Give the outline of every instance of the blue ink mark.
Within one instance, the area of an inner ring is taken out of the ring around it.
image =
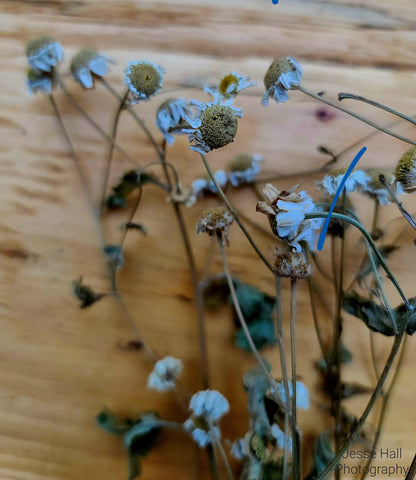
[[[348,168],[336,192],[331,205],[330,209],[326,218],[318,240],[318,244],[317,248],[319,252],[322,250],[326,235],[328,229],[331,216],[336,204],[337,200],[343,189],[348,177],[356,165],[367,149],[367,147],[363,147],[358,153]]]
[[[272,0],[272,2],[274,5],[278,4],[278,1],[280,0]]]

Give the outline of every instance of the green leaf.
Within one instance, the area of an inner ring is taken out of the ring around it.
[[[273,319],[269,316],[248,324],[248,329],[252,338],[253,342],[258,350],[262,349],[264,346],[276,344],[277,340],[275,334],[275,329]],[[252,351],[243,328],[240,328],[236,333],[236,345],[242,349],[250,352]]]
[[[139,476],[141,472],[141,468],[140,459],[139,455],[129,454],[128,455],[128,480],[133,480]]]
[[[410,312],[407,306],[403,303],[397,307],[394,311],[395,317],[396,315],[397,322],[399,326],[406,325],[406,333],[409,335],[413,335],[416,330],[416,297],[408,298],[408,302],[411,308]]]
[[[381,306],[366,297],[362,297],[353,291],[352,293],[345,293],[343,297],[343,306],[344,310],[360,319],[373,331],[381,333],[387,336],[393,336],[394,332],[388,312]]]
[[[341,383],[341,397],[342,399],[346,399],[358,394],[370,393],[374,390],[373,389],[359,384],[357,383],[348,383],[345,382]]]
[[[144,234],[146,235],[147,234],[147,230],[143,223],[138,223],[132,222],[128,222],[124,224],[124,228],[127,229],[133,229],[138,230]]]
[[[267,455],[267,449],[265,444],[263,440],[259,435],[255,433],[251,438],[250,441],[250,447],[253,453],[257,459],[263,462],[265,459]]]
[[[124,443],[129,454],[144,456],[155,446],[160,429],[160,425],[157,417],[153,412],[143,414],[138,422],[128,430],[124,436]]]
[[[253,318],[262,307],[264,302],[264,295],[258,288],[251,285],[238,282],[235,288],[236,292],[236,296],[242,312],[245,319],[248,322]]]
[[[325,469],[328,464],[332,461],[335,456],[331,446],[331,437],[329,432],[321,432],[317,437],[315,441],[315,448],[313,460],[313,464],[311,470],[309,474],[304,480],[315,480]]]
[[[283,456],[276,461],[272,460],[267,462],[263,464],[263,469],[262,473],[261,480],[283,480]],[[289,462],[287,472],[289,479],[290,477],[291,469],[291,465]]]
[[[81,276],[72,282],[73,287],[73,291],[76,297],[81,301],[80,308],[86,308],[90,306],[105,296],[107,294],[99,293],[95,293],[91,287],[87,285],[83,284],[83,277]]]
[[[121,435],[127,433],[127,431],[131,429],[135,422],[131,419],[127,418],[121,418],[117,416],[108,409],[106,408],[99,413],[96,417],[97,422],[100,427],[108,432],[112,434]]]

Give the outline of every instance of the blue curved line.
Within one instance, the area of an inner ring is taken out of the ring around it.
[[[331,205],[330,209],[326,218],[318,240],[318,245],[317,247],[318,251],[321,251],[323,247],[326,235],[328,229],[331,216],[334,209],[339,196],[341,193],[348,178],[348,177],[356,165],[367,149],[367,147],[363,147],[357,154],[352,162],[348,168],[336,192]]]

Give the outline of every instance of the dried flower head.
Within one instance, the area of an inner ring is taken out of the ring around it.
[[[196,201],[196,197],[190,189],[184,187],[179,183],[177,187],[172,190],[171,194],[167,197],[167,201],[172,201],[183,205],[187,207],[190,207],[194,205]]]
[[[181,361],[171,356],[168,356],[158,361],[154,364],[154,368],[150,375],[149,374],[147,385],[149,389],[153,389],[159,391],[165,391],[172,390],[176,387],[176,382],[182,372],[183,366]]]
[[[305,220],[305,214],[320,211],[315,205],[310,196],[304,191],[297,192],[298,185],[287,190],[281,191],[269,183],[265,185],[263,192],[267,200],[258,202],[256,210],[266,214],[268,217],[273,232],[276,236],[289,244],[295,251],[300,252],[302,249],[300,242],[307,244],[311,250],[315,249],[318,233],[321,228],[323,223],[323,219],[311,219]]]
[[[256,82],[251,82],[248,77],[245,77],[235,72],[233,72],[224,76],[221,80],[218,88],[205,87],[204,90],[210,94],[214,97],[214,101],[228,99],[235,97],[240,91],[251,86],[256,85]]]
[[[400,159],[396,167],[395,171],[395,175],[396,179],[401,185],[404,191],[408,193],[413,193],[416,189],[416,147],[413,147],[406,152]]]
[[[392,171],[384,169],[373,168],[365,170],[369,180],[365,188],[361,189],[363,193],[378,200],[381,205],[388,205],[391,201],[391,197],[387,189],[380,180],[380,175],[383,176],[386,183],[393,192],[397,195],[404,193],[403,189],[400,183],[398,183]]]
[[[56,87],[57,83],[56,76],[54,72],[46,72],[38,70],[32,68],[27,71],[27,78],[26,82],[29,89],[29,93],[32,94],[39,92],[47,94],[51,94],[53,89]]]
[[[274,270],[278,276],[282,277],[286,277],[296,279],[303,279],[308,277],[312,274],[312,269],[310,264],[307,260],[303,252],[292,252],[280,253],[277,249],[274,253]]]
[[[166,141],[170,145],[172,145],[174,141],[174,137],[171,133],[180,134],[184,128],[189,127],[189,120],[192,115],[192,113],[185,99],[168,99],[159,106],[156,117],[156,123],[159,129],[162,133]]]
[[[264,77],[264,83],[266,90],[262,100],[263,105],[268,105],[268,97],[273,98],[278,103],[287,101],[289,97],[288,96],[287,91],[295,88],[299,85],[303,71],[298,63],[293,58],[287,57],[274,60],[268,69]]]
[[[50,72],[52,67],[53,67],[60,63],[63,59],[63,48],[60,43],[48,36],[43,36],[29,41],[26,46],[26,53],[30,66],[34,69],[46,72]]]
[[[256,176],[260,170],[259,162],[264,159],[259,155],[241,154],[235,157],[232,161],[229,167],[228,175],[230,182],[234,187],[238,187],[239,185],[253,182]]]
[[[147,100],[152,96],[153,96],[162,88],[163,76],[165,74],[165,70],[160,66],[150,62],[140,61],[135,61],[133,62],[128,62],[128,66],[125,70],[125,76],[124,83],[128,86],[131,96],[131,102],[133,105],[141,101]]]
[[[218,207],[212,208],[204,211],[203,216],[197,223],[196,232],[199,233],[207,233],[211,236],[218,233],[222,233],[224,241],[227,246],[229,245],[229,229],[234,219],[232,215],[225,206]]]
[[[184,424],[184,428],[191,433],[194,439],[200,447],[204,447],[211,443],[219,440],[221,436],[220,430],[217,422],[223,415],[229,411],[229,404],[226,398],[220,392],[213,390],[207,390],[198,392],[192,396],[189,406],[193,413],[189,419]]]
[[[195,196],[202,196],[207,193],[215,194],[218,192],[217,188],[214,183],[210,178],[208,173],[201,178],[194,180],[191,185],[192,191]],[[228,178],[227,173],[223,170],[218,170],[213,175],[218,185],[221,189],[225,188],[228,182]]]
[[[325,190],[329,195],[334,196],[339,188],[347,170],[346,168],[341,168],[330,171],[323,180],[319,182],[314,182],[319,190]],[[367,187],[370,179],[366,172],[359,170],[354,170],[348,176],[344,185],[345,191],[348,193],[355,191],[359,188],[365,190]]]
[[[100,54],[94,48],[84,48],[73,57],[70,64],[70,70],[76,81],[81,84],[84,88],[93,88],[93,76],[101,77],[105,76],[109,69],[109,62],[115,63],[110,57]]]
[[[232,108],[230,100],[224,104],[216,103],[201,103],[193,100],[190,104],[197,108],[197,112],[190,122],[190,128],[183,129],[183,133],[188,134],[189,141],[194,143],[189,149],[202,153],[207,153],[214,149],[220,148],[234,141],[238,125],[237,117],[242,117],[241,109]]]

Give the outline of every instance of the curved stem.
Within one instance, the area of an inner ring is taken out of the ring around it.
[[[361,115],[351,111],[327,99],[312,92],[300,85],[296,88],[303,93],[311,97],[335,108],[346,113],[379,130],[385,133],[402,141],[410,144],[416,146],[416,142],[409,139],[393,132],[384,127],[361,116]]]
[[[385,178],[384,175],[380,174],[379,179],[380,181],[387,190],[391,197],[394,202],[398,208],[402,215],[412,227],[416,230],[416,222],[403,206],[402,202],[399,201],[396,195],[391,188],[387,183]]]
[[[273,268],[260,251],[255,243],[241,222],[236,212],[231,205],[228,200],[223,191],[218,184],[208,164],[204,155],[200,154],[201,158],[208,173],[210,178],[214,184],[218,191],[218,193],[221,198],[237,223],[244,234],[253,248],[256,252],[259,257],[270,271],[274,273]]]

